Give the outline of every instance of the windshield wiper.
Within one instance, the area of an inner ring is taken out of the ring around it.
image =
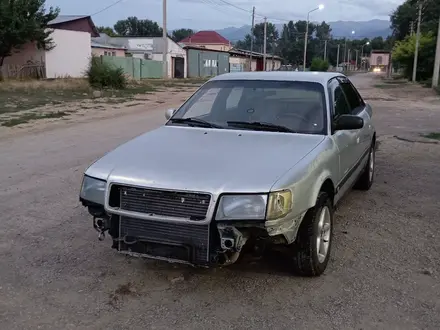
[[[226,123],[230,126],[234,126],[238,127],[255,129],[273,131],[284,132],[297,133],[297,132],[285,126],[273,124],[271,123],[261,122],[257,122],[235,121],[229,121]]]
[[[224,127],[205,121],[201,119],[193,118],[171,118],[170,121],[174,123],[186,123],[192,125],[197,125],[201,127],[212,128],[224,128]]]

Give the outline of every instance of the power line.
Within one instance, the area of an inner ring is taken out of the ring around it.
[[[96,12],[89,16],[93,16],[101,13],[122,2],[125,0],[117,0],[117,1],[100,10]]]

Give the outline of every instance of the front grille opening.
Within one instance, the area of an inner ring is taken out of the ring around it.
[[[151,189],[128,187],[121,186],[119,190],[120,196],[120,208],[123,210],[152,215],[174,217],[179,218],[183,218],[196,221],[205,220],[211,199],[210,194],[169,191]]]

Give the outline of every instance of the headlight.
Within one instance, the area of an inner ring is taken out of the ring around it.
[[[106,181],[101,180],[90,177],[85,175],[83,179],[80,195],[80,197],[86,200],[99,204],[104,205],[105,197]]]
[[[223,195],[220,200],[219,205],[216,216],[216,220],[264,220],[266,211],[267,199],[267,195]]]
[[[286,216],[292,209],[293,199],[291,190],[282,190],[284,191],[272,192],[269,195],[267,211],[267,220],[274,220]]]

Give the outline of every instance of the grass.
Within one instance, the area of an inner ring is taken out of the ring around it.
[[[68,116],[73,112],[71,111],[68,112],[64,111],[58,111],[56,112],[41,113],[35,112],[25,113],[20,115],[20,116],[8,119],[1,122],[1,126],[7,127],[11,127],[27,123],[32,120],[42,119],[59,118],[63,117]]]
[[[49,79],[47,80],[29,80],[25,81],[13,80],[8,80],[0,82],[0,114],[13,113],[45,106],[58,105],[68,102],[85,100],[94,98],[92,89],[86,79]],[[100,97],[103,103],[120,103],[132,100],[135,95],[155,92],[161,87],[178,87],[185,88],[197,87],[207,80],[207,78],[190,78],[177,80],[163,79],[144,79],[140,81],[130,81],[126,89],[117,90],[111,89],[102,89]]]
[[[440,132],[432,132],[430,133],[421,135],[424,137],[429,139],[433,139],[438,140],[440,141]]]

